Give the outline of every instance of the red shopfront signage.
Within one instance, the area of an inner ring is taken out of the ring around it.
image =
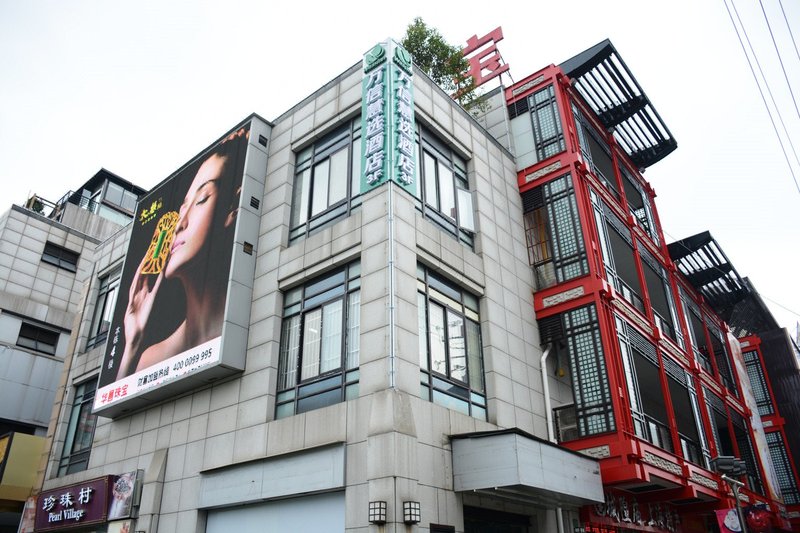
[[[111,489],[116,477],[111,475],[77,484],[45,491],[39,495],[35,522],[35,532],[80,527],[105,522],[108,516]]]
[[[680,533],[682,530],[679,516],[674,507],[665,503],[640,503],[633,497],[624,494],[606,493],[604,503],[583,508],[582,521],[586,524],[581,531],[596,533],[600,533],[624,531],[638,531],[654,533]]]
[[[503,39],[502,28],[497,27],[485,36],[479,38],[477,34],[470,37],[467,41],[467,45],[462,51],[463,56],[467,58],[469,65],[469,73],[472,77],[476,87],[480,86],[492,79],[509,70],[509,65],[504,62],[496,44]]]

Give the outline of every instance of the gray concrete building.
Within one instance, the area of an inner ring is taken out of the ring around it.
[[[103,240],[123,227],[132,216],[140,189],[107,171],[101,170],[75,193],[71,192],[54,204],[33,195],[24,205],[14,205],[0,217],[0,377],[0,517],[0,531],[16,531],[24,504],[36,484],[36,474],[65,358],[71,350],[70,339],[76,318],[82,311],[84,301],[83,284],[91,278],[95,267],[94,251]],[[129,200],[123,204],[124,195]]]
[[[579,506],[604,501],[597,461],[549,443],[547,409],[572,398],[571,390],[542,367],[543,355],[533,308],[534,279],[528,258],[514,156],[424,74],[411,68],[393,43],[386,43],[271,122],[253,114],[159,185],[139,205],[132,225],[101,239],[83,238],[78,273],[64,294],[77,310],[60,318],[66,367],[49,426],[46,461],[41,464],[36,531],[78,528],[95,531],[190,532],[247,531],[571,531]],[[108,338],[98,342],[96,318],[115,279],[124,303],[108,314]],[[225,242],[230,261],[198,244],[201,231],[222,233],[236,226]],[[216,271],[222,272],[226,289],[218,323],[209,319],[217,307],[207,306]],[[234,210],[223,212],[226,194],[235,199]],[[168,286],[182,293],[172,299],[161,294]],[[224,194],[224,181],[239,180]]]

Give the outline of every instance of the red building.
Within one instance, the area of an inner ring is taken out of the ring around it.
[[[548,66],[504,90],[509,144],[516,155],[530,261],[536,276],[535,310],[543,345],[547,345],[546,364],[556,406],[552,411],[556,438],[562,446],[599,458],[607,502],[582,509],[579,528],[586,531],[671,531],[694,532],[717,531],[716,511],[735,508],[733,492],[711,465],[718,455],[742,458],[748,471],[740,477],[743,506],[764,509],[773,527],[789,527],[770,469],[758,447],[761,437],[755,431],[737,363],[738,341],[692,280],[682,274],[671,257],[661,229],[652,188],[640,172],[672,152],[678,144],[611,43],[605,41],[558,66]],[[486,115],[485,122],[492,132],[492,115]]]

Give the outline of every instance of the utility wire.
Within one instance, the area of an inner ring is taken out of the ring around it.
[[[800,185],[796,176],[785,147],[770,109],[763,91],[759,82],[746,48],[743,41],[738,28],[728,5],[727,0],[723,0],[725,7],[735,31],[741,47],[746,58],[750,69],[755,81],[763,103],[766,109],[785,159],[791,175],[798,192],[800,194]],[[765,79],[765,84],[769,91],[769,87]],[[794,155],[797,160],[797,154],[795,150]],[[735,5],[733,5],[734,11],[736,11]],[[746,34],[743,26],[742,31]],[[780,113],[776,110],[780,118]],[[788,140],[791,144],[791,139]],[[738,18],[738,12],[736,12]],[[748,40],[748,45],[749,44],[749,37]],[[763,70],[762,72],[762,78],[763,76]]]
[[[782,4],[782,0],[778,0],[779,5],[785,21],[791,39],[798,59],[800,59],[800,52],[798,49],[797,43],[792,32],[789,22]]]
[[[778,47],[769,21],[765,10],[763,4],[762,0],[759,0],[759,3],[774,47],[783,73],[789,90],[794,107],[799,119],[800,117],[800,110],[798,107],[787,73]]]
[[[762,68],[754,47],[753,46],[746,29],[735,5],[734,0],[731,0],[731,5],[733,9],[753,58],[766,88],[776,114],[782,127],[796,162],[800,165],[800,159],[792,141],[791,137],[783,119],[782,114],[773,94],[768,80]],[[769,113],[771,108],[767,107]],[[779,133],[776,130],[776,135]],[[758,77],[756,81],[758,84]]]

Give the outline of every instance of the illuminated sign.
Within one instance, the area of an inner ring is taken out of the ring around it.
[[[148,402],[161,399],[208,381],[243,369],[249,316],[232,319],[228,313],[241,314],[240,308],[249,308],[251,303],[230,305],[231,290],[240,298],[249,297],[253,281],[254,257],[242,251],[242,236],[250,243],[257,242],[260,216],[241,198],[243,188],[259,199],[263,192],[263,175],[254,179],[245,174],[246,159],[258,156],[266,172],[266,151],[250,141],[252,127],[269,128],[263,123],[254,119],[235,129],[153,190],[140,203],[134,220],[120,283],[120,291],[110,326],[94,407],[96,413],[112,417],[126,409],[145,406]],[[226,350],[226,339],[233,334],[235,347]],[[233,268],[244,261],[249,268]]]
[[[412,194],[416,193],[416,160],[412,72],[411,58],[406,50],[392,41],[374,46],[364,57],[364,74],[362,85],[362,192],[366,192],[391,179]]]
[[[481,85],[509,70],[509,65],[504,63],[496,44],[503,39],[502,28],[498,27],[479,39],[475,34],[467,40],[467,45],[462,52],[469,62],[469,74],[473,77],[476,87]]]

